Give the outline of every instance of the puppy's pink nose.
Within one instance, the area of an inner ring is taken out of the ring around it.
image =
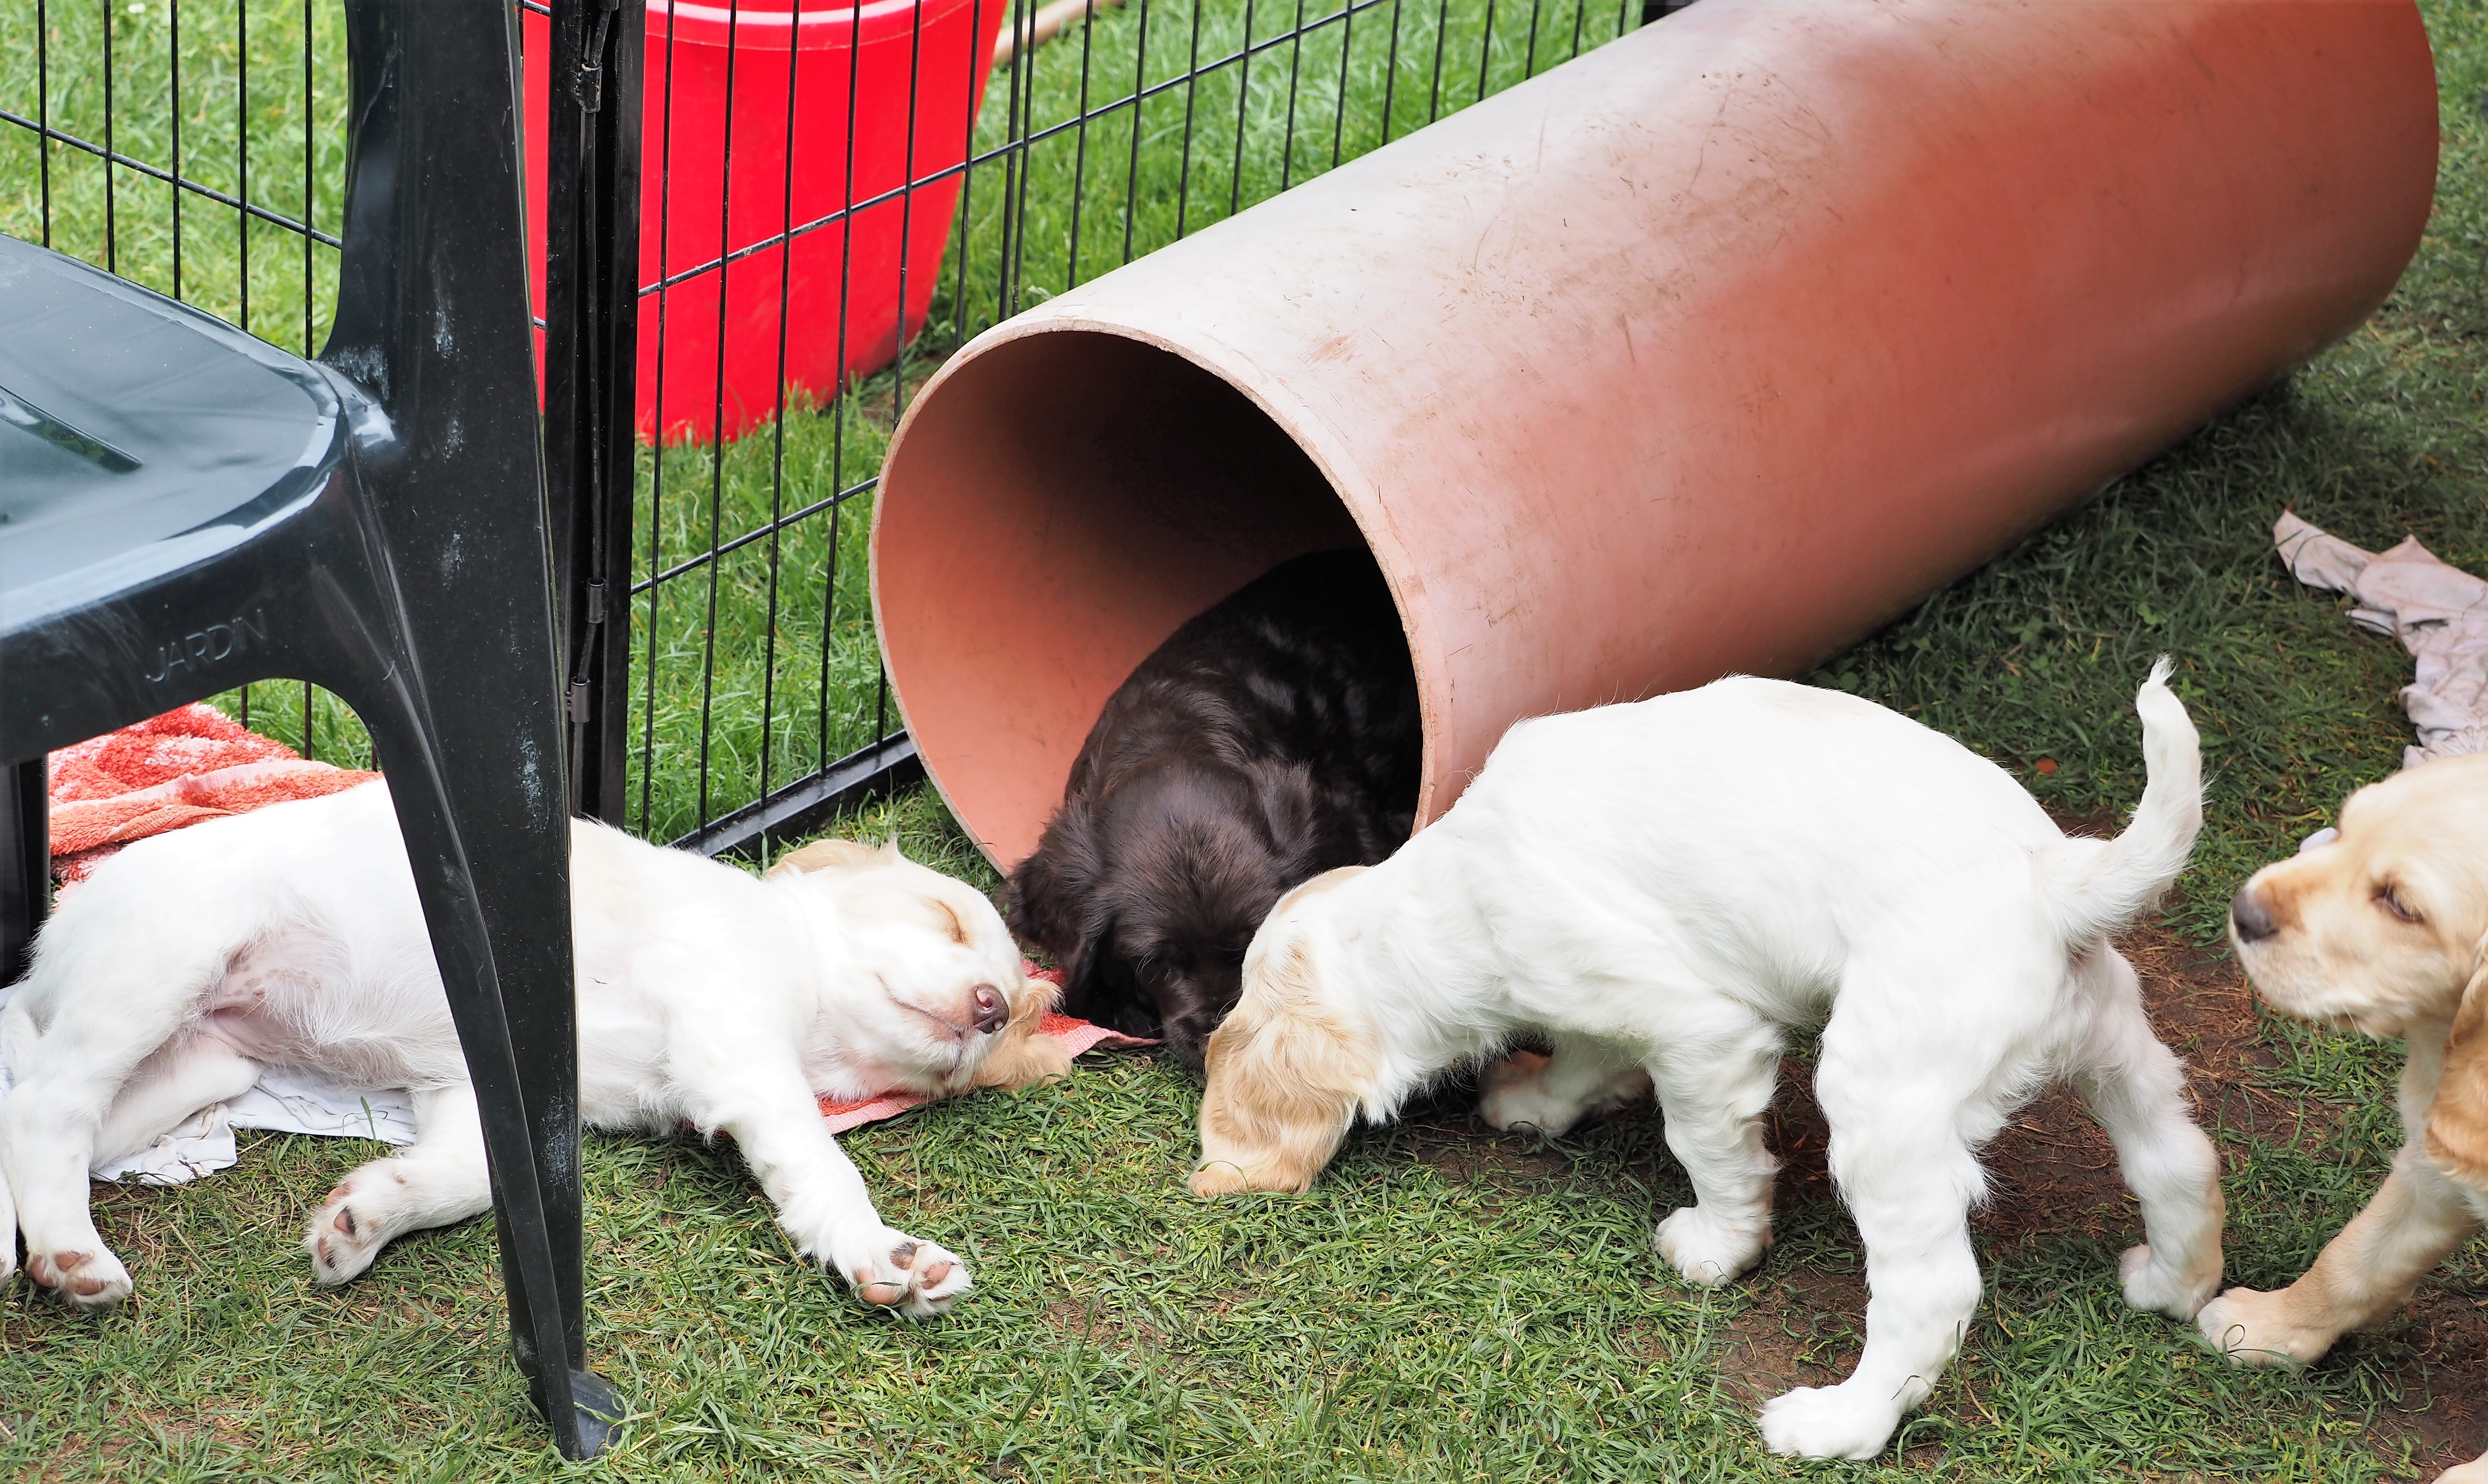
[[[974,992],[973,1000],[975,1007],[974,1025],[978,1032],[990,1034],[1003,1028],[1008,1019],[1008,1006],[1002,996],[990,986],[980,986]]]
[[[2257,941],[2273,936],[2278,929],[2265,906],[2258,900],[2250,884],[2240,889],[2233,901],[2231,913],[2233,929],[2240,940],[2248,942]]]

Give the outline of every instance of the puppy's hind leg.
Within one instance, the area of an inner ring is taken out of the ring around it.
[[[1984,1190],[1983,1177],[1964,1134],[1965,1112],[1973,1109],[1992,1069],[1964,1065],[1936,1046],[1903,1061],[1894,1039],[1851,1034],[1837,1010],[1823,1038],[1816,1091],[1830,1127],[1830,1162],[1866,1248],[1869,1296],[1864,1351],[1851,1378],[1831,1387],[1794,1389],[1766,1403],[1759,1419],[1766,1444],[1775,1453],[1813,1458],[1867,1459],[1880,1452],[1903,1415],[1922,1402],[1959,1347],[1983,1288],[1966,1226],[1969,1206]],[[1843,1008],[1858,989],[1843,987]]]
[[[23,1002],[46,987],[33,978],[4,1013],[14,1074],[22,1078],[0,1106],[0,1176],[15,1204],[15,1230],[25,1237],[28,1276],[75,1307],[98,1309],[117,1304],[133,1290],[128,1273],[96,1229],[89,1203],[89,1173],[115,1106],[173,1032],[182,991],[115,997],[105,992],[109,979],[88,995],[70,995],[39,1035]],[[134,1117],[153,1118],[156,1103],[207,1085],[211,1103],[230,1078],[192,1078],[178,1061],[167,1065],[173,1085],[140,1094],[146,1107],[133,1109]]]
[[[1687,1281],[1706,1287],[1720,1287],[1753,1266],[1770,1242],[1772,1181],[1778,1167],[1763,1139],[1761,1119],[1772,1093],[1782,1048],[1779,1029],[1738,1010],[1733,1021],[1665,1047],[1648,1065],[1663,1116],[1665,1140],[1693,1184],[1697,1204],[1675,1211],[1659,1223],[1653,1238],[1657,1248]]]
[[[122,1089],[99,1127],[94,1146],[99,1157],[107,1161],[139,1151],[202,1108],[241,1096],[257,1081],[262,1068],[222,1042],[201,1034],[165,1048],[144,1063]]]
[[[490,1178],[473,1087],[463,1081],[413,1093],[417,1138],[404,1153],[369,1162],[345,1177],[310,1219],[301,1245],[314,1262],[317,1280],[325,1284],[343,1283],[367,1270],[386,1244],[409,1231],[457,1223],[491,1209]]]
[[[1650,1078],[1637,1057],[1624,1049],[1604,1041],[1558,1037],[1551,1056],[1516,1050],[1484,1070],[1479,1113],[1489,1126],[1501,1130],[1530,1127],[1550,1137],[1561,1136],[1587,1113],[1625,1103],[1651,1090]]]
[[[2191,1321],[2218,1290],[2222,1268],[2221,1230],[2224,1214],[2218,1157],[2211,1142],[2191,1117],[2183,1064],[2153,1033],[2141,1006],[2138,981],[2130,964],[2104,941],[2074,967],[2093,1012],[2072,1080],[2114,1142],[2124,1179],[2140,1203],[2147,1241],[2123,1254],[2119,1269],[2129,1305]]]

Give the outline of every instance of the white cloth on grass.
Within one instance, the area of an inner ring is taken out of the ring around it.
[[[2401,700],[2420,739],[2404,755],[2405,769],[2433,759],[2488,751],[2488,581],[2441,561],[2412,537],[2381,554],[2365,551],[2284,512],[2273,531],[2279,553],[2293,574],[2305,585],[2348,594],[2358,605],[2349,616],[2355,625],[2400,641],[2416,659],[2415,682],[2401,690]]]
[[[345,1088],[306,1074],[270,1068],[240,1098],[201,1110],[147,1147],[116,1159],[99,1159],[90,1170],[95,1178],[153,1185],[177,1185],[232,1166],[239,1160],[234,1129],[251,1128],[326,1136],[369,1138],[396,1145],[412,1143],[416,1132],[411,1100],[405,1089],[366,1090]],[[6,1098],[12,1081],[5,1066],[0,1066],[0,1098]],[[0,1005],[5,1005],[15,989],[0,986]]]

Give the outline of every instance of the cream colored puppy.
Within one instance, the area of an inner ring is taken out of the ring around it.
[[[240,1095],[269,1066],[307,1069],[347,1084],[412,1089],[417,1142],[350,1173],[312,1218],[303,1241],[321,1282],[340,1283],[365,1271],[385,1244],[407,1231],[466,1220],[491,1207],[478,1112],[384,782],[139,841],[100,866],[42,931],[32,969],[0,1015],[0,1054],[17,1085],[0,1104],[0,1279],[23,1232],[29,1275],[72,1305],[99,1309],[129,1296],[131,1279],[92,1224],[87,1171],[96,1158],[141,1148],[201,1107]],[[572,859],[581,1121],[595,1128],[731,1134],[798,1247],[853,1283],[862,1299],[919,1318],[943,1311],[970,1283],[954,1254],[888,1226],[819,1114],[816,1096],[861,1099],[900,1088],[936,1095],[1062,1073],[1068,1064],[1060,1045],[1029,1034],[1054,988],[1024,976],[1017,949],[993,906],[968,885],[884,851],[829,841],[794,854],[765,880],[589,822],[574,824]]]
[[[1966,1218],[1986,1189],[1976,1150],[2048,1080],[2070,1078],[2110,1134],[2149,1239],[2119,1265],[2126,1302],[2188,1321],[2219,1285],[2221,1202],[2214,1148],[2190,1119],[2182,1066],[2150,1031],[2134,970],[2111,944],[2182,869],[2200,822],[2197,738],[2162,663],[2137,694],[2149,781],[2131,826],[2114,840],[2068,839],[2007,772],[1927,727],[1852,695],[1743,677],[1654,700],[1531,720],[1513,728],[1455,807],[1377,867],[1328,873],[1281,900],[1251,943],[1239,1004],[1209,1041],[1196,1192],[1306,1190],[1359,1114],[1379,1122],[1446,1068],[1489,1057],[1524,1034],[1551,1041],[1552,1057],[1500,1068],[1481,1105],[1487,1122],[1562,1133],[1586,1110],[1654,1083],[1666,1137],[1696,1196],[1656,1225],[1658,1252],[1690,1282],[1716,1287],[1754,1265],[1770,1240],[1773,1168],[1761,1130],[1789,1028],[1823,1024],[1815,1090],[1830,1126],[1830,1164],[1864,1242],[1870,1290],[1864,1352],[1848,1381],[1773,1397],[1759,1418],[1766,1444],[1786,1455],[1873,1457],[1953,1358],[1982,1292]]]
[[[2397,1101],[2406,1137],[2383,1187],[2296,1283],[2278,1293],[2231,1288],[2197,1316],[2203,1333],[2239,1362],[2303,1365],[2322,1356],[2342,1333],[2378,1324],[2399,1308],[2419,1278],[2488,1219],[2488,754],[2434,761],[2354,793],[2344,805],[2335,837],[2255,873],[2233,901],[2230,937],[2247,972],[2265,1000],[2283,1013],[2408,1043]],[[2488,1457],[2446,1472],[2443,1480],[2488,1484]]]

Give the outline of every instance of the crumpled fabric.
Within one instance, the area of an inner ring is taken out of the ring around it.
[[[2358,605],[2349,616],[2358,627],[2398,640],[2416,658],[2416,675],[2399,695],[2419,738],[2404,754],[2405,769],[2440,758],[2488,751],[2488,581],[2443,562],[2412,537],[2381,554],[2368,552],[2285,512],[2274,526],[2277,551],[2295,577],[2308,586],[2348,594]]]

